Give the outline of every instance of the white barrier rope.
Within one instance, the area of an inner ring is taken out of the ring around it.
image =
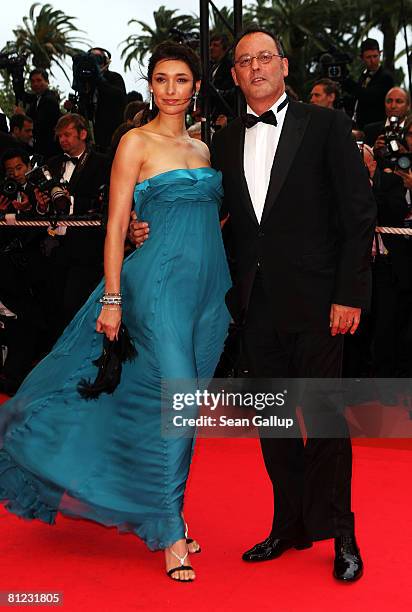
[[[13,225],[23,227],[49,227],[53,223],[49,220],[38,219],[40,220],[26,220],[16,219],[16,214],[8,214],[2,219],[0,219],[0,226],[6,226]],[[77,219],[79,220],[58,220],[56,226],[70,227],[93,226],[99,226],[102,224],[101,220],[84,220]],[[412,235],[412,228],[404,228],[382,227],[379,226],[375,228],[375,232],[381,234]]]
[[[412,229],[410,228],[404,228],[382,227],[376,227],[375,230],[376,233],[384,234],[407,235],[412,235]]]
[[[94,226],[101,226],[102,222],[98,219],[92,220],[79,219],[75,220],[58,220],[56,224],[49,219],[29,220],[16,219],[16,214],[6,214],[4,218],[0,220],[0,226],[8,226],[31,227],[48,227],[52,225],[58,227],[78,227],[85,226],[89,227]]]

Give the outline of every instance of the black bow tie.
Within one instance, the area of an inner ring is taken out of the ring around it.
[[[75,157],[72,157],[65,153],[64,160],[66,163],[70,161],[71,162],[75,165],[79,162],[79,158]]]
[[[269,110],[259,116],[247,113],[247,114],[243,116],[243,122],[246,128],[250,128],[255,126],[256,124],[260,122],[277,126],[277,120],[273,110]]]
[[[246,128],[250,128],[261,122],[272,125],[277,126],[277,121],[276,116],[272,110],[269,110],[259,116],[254,115],[249,113],[242,116],[242,121]],[[287,96],[279,105],[276,110],[277,114],[288,104],[289,100]]]

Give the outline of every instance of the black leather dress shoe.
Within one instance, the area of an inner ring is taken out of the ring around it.
[[[354,536],[340,536],[335,539],[335,556],[333,576],[337,579],[346,582],[353,582],[361,578],[363,571],[363,564],[359,549]]]
[[[312,542],[307,539],[281,539],[270,536],[262,542],[255,545],[254,547],[247,551],[242,556],[242,560],[249,562],[257,562],[269,560],[279,557],[287,550],[294,548],[298,550],[303,550],[312,546]]]

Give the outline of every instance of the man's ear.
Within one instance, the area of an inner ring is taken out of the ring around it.
[[[239,86],[239,84],[237,80],[235,68],[233,66],[231,69],[231,74],[234,82],[236,86]]]

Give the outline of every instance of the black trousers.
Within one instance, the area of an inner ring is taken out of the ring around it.
[[[335,405],[323,406],[318,410],[304,400],[302,409],[308,436],[306,445],[296,429],[294,437],[276,438],[261,437],[260,441],[266,468],[273,485],[274,501],[274,515],[271,534],[275,537],[290,538],[306,536],[316,540],[352,534],[354,530],[354,516],[351,510],[352,449],[346,421]],[[297,333],[281,332],[274,325],[270,304],[258,274],[252,291],[244,333],[244,345],[250,378],[340,378],[344,336],[332,337],[328,329],[324,332],[306,331]],[[330,432],[337,432],[333,437],[312,437],[325,418]]]

